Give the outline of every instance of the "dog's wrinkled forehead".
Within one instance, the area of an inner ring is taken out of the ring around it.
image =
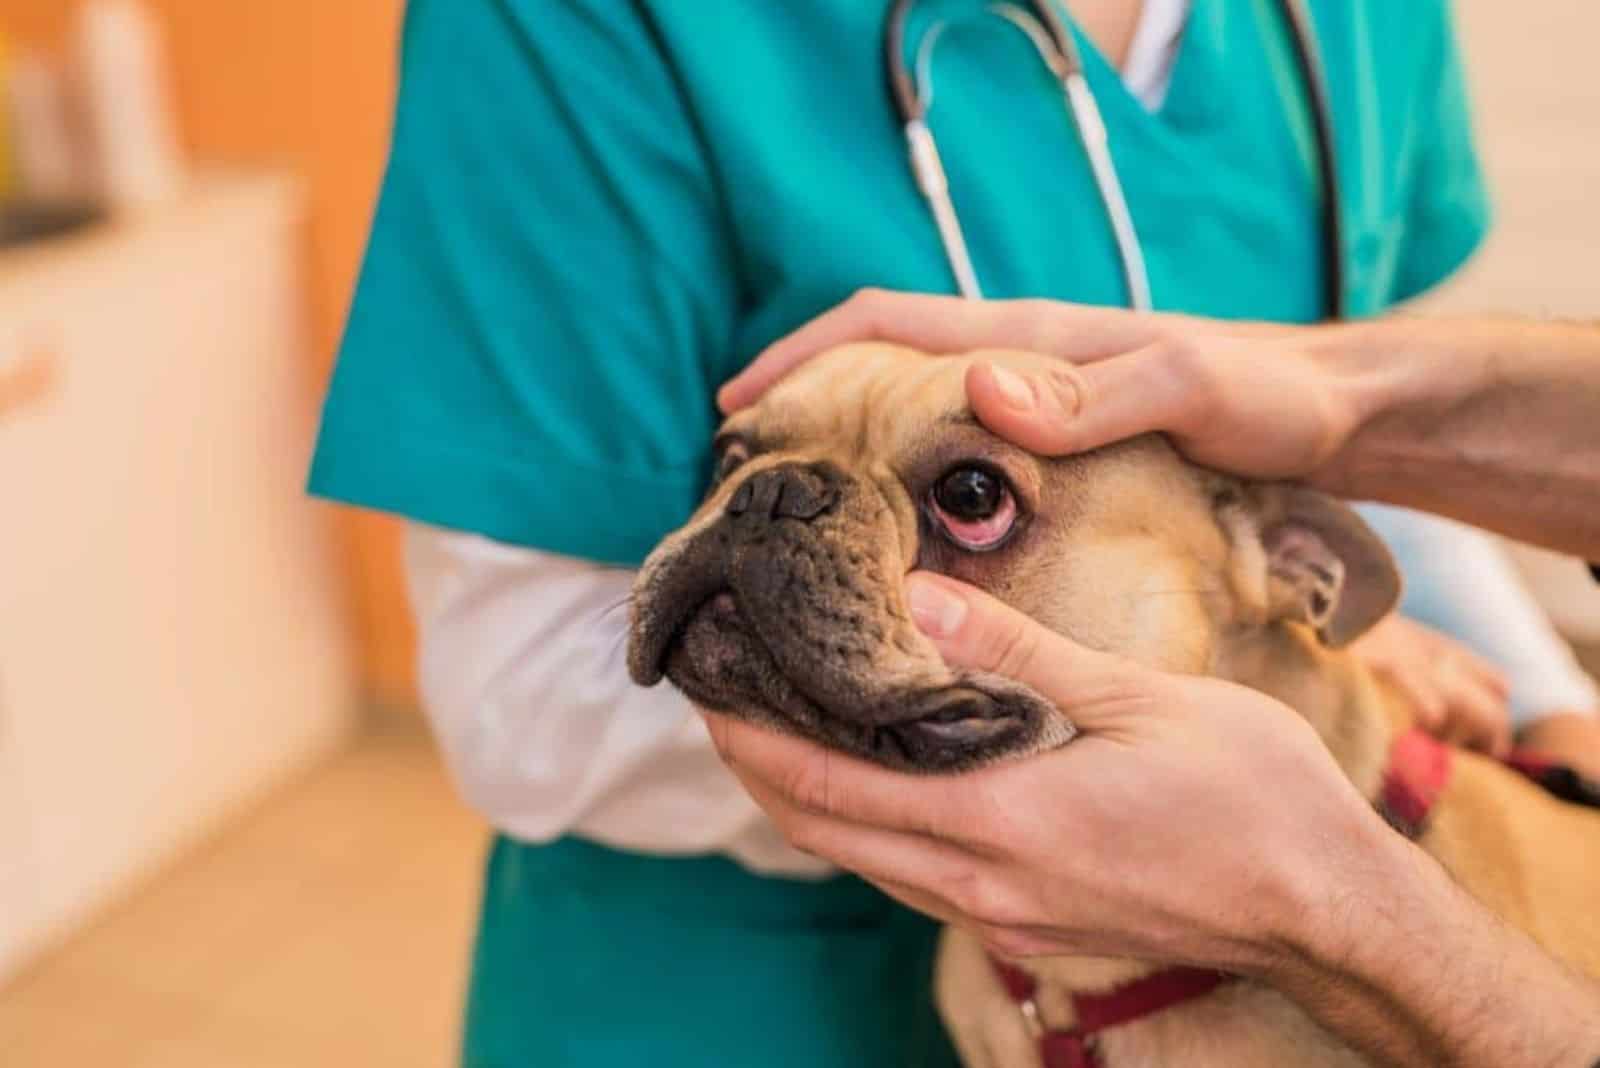
[[[964,391],[965,370],[978,358],[1013,364],[1040,365],[1047,362],[1041,357],[1015,352],[974,352],[959,357],[933,358],[914,350],[878,342],[841,346],[816,357],[776,384],[758,404],[731,417],[722,429],[725,435],[747,435],[762,451],[777,452],[818,448],[855,456],[887,458],[901,456],[952,420],[970,421]]]

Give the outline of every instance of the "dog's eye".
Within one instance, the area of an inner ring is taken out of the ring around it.
[[[1017,508],[1014,496],[1003,478],[991,469],[974,465],[964,465],[951,469],[936,482],[931,493],[932,512],[944,533],[960,547],[974,551],[981,551],[998,547],[1012,530],[1017,519]]]
[[[1007,492],[1004,483],[993,473],[981,467],[958,467],[946,474],[935,487],[935,500],[942,511],[957,520],[974,522],[989,519],[998,512]]]
[[[748,446],[735,438],[719,448],[716,457],[712,483],[714,486],[721,483],[749,458]]]

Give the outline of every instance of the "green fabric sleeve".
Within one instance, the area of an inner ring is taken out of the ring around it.
[[[515,543],[620,564],[633,564],[690,512],[704,485],[715,415],[711,392],[725,372],[738,295],[734,257],[715,179],[671,68],[640,5],[619,0],[411,0],[407,15],[393,149],[348,326],[329,392],[310,482],[313,493]]]
[[[1415,297],[1446,279],[1468,260],[1489,230],[1491,215],[1488,192],[1473,133],[1470,99],[1450,3],[1440,2],[1428,55],[1420,68],[1423,81],[1417,100],[1418,112],[1412,127],[1418,140],[1411,166],[1411,186],[1403,246],[1395,280],[1395,301]]]

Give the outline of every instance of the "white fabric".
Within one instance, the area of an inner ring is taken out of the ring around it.
[[[1129,91],[1152,114],[1161,109],[1169,88],[1173,70],[1191,5],[1191,0],[1144,0],[1138,23],[1122,68],[1122,78]]]
[[[1448,633],[1503,670],[1511,684],[1510,701],[1513,724],[1519,728],[1556,712],[1600,714],[1600,692],[1529,590],[1499,542],[1486,533],[1444,518],[1370,503],[1357,509],[1391,548],[1406,578],[1401,610],[1411,618]]]

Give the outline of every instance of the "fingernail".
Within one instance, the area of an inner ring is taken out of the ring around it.
[[[1007,405],[1013,409],[1028,410],[1034,407],[1036,402],[1034,392],[1026,380],[1016,373],[998,366],[990,365],[989,369],[995,387]]]
[[[917,626],[931,638],[949,638],[960,628],[968,609],[966,599],[931,580],[912,576],[907,581],[907,598],[912,617]]]

